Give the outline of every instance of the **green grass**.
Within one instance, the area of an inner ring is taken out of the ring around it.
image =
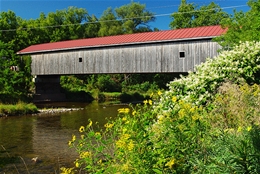
[[[18,102],[18,103],[13,105],[11,104],[0,104],[0,115],[5,116],[22,115],[36,113],[38,112],[38,108],[33,104],[31,103],[27,104],[29,103]]]

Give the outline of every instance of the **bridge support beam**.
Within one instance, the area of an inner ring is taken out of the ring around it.
[[[35,79],[34,78],[35,86],[35,92],[34,99],[33,97],[34,102],[55,101],[65,101],[66,99],[65,94],[61,93],[60,78],[60,76],[56,75],[37,75]]]

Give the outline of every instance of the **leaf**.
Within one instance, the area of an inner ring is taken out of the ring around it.
[[[104,148],[104,146],[100,146],[96,149],[100,152],[102,152]]]
[[[154,172],[158,174],[162,174],[163,172],[158,169],[153,169]]]

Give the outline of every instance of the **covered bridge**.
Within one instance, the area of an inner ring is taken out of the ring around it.
[[[190,71],[194,71],[195,66],[205,61],[209,57],[213,58],[217,56],[220,45],[212,40],[212,39],[225,33],[226,29],[221,28],[221,26],[207,26],[203,27],[181,29],[162,31],[130,34],[93,38],[65,41],[33,45],[18,52],[19,55],[30,55],[32,59],[32,75],[36,75],[41,83],[38,87],[38,92],[46,91],[46,88],[54,88],[46,84],[52,82],[59,83],[59,75],[82,74],[101,74],[124,73],[184,73]],[[47,86],[42,90],[44,82]]]
[[[193,71],[195,66],[205,61],[206,57],[213,57],[217,55],[217,52],[220,47],[217,43],[212,41],[212,38],[219,36],[227,31],[219,26],[206,26],[208,27],[203,27],[151,32],[103,37],[74,40],[33,45],[18,52],[17,54],[23,55],[28,54],[32,56],[32,75],[58,75],[81,74],[119,73],[163,73],[184,72]]]

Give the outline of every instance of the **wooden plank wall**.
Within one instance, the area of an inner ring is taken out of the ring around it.
[[[208,57],[212,58],[218,55],[217,51],[221,48],[217,43],[210,40],[199,40],[195,41],[189,41],[147,44],[131,45],[84,49],[78,50],[58,52],[52,52],[32,55],[32,75],[57,75],[80,74],[116,73],[154,73],[183,72],[194,71],[194,67],[204,61]],[[185,52],[185,58],[180,58],[180,52]],[[82,62],[78,61],[82,57]]]

